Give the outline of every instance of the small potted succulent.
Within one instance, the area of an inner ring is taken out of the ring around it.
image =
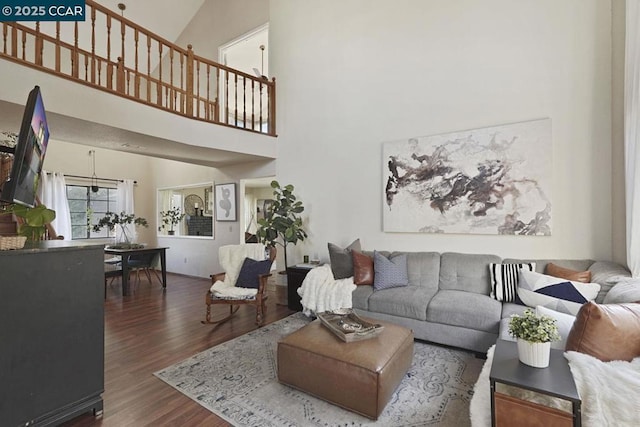
[[[167,211],[161,211],[160,213],[162,220],[162,224],[161,228],[164,229],[169,226],[169,230],[167,231],[168,235],[175,235],[174,226],[177,225],[184,217],[186,213],[181,213],[180,208],[177,207],[173,207]]]
[[[111,212],[106,212],[104,217],[101,218],[98,223],[93,225],[93,232],[99,232],[102,228],[107,227],[110,232],[115,232],[115,244],[110,247],[115,248],[122,249],[135,248],[142,246],[130,242],[131,238],[127,232],[128,225],[141,226],[148,227],[148,223],[146,219],[142,217],[136,217],[135,214],[129,214],[122,212],[119,214]]]
[[[526,309],[522,315],[515,314],[511,316],[509,323],[509,334],[517,339],[519,360],[523,363],[536,368],[546,368],[549,364],[550,346],[552,341],[556,341],[560,340],[557,324],[556,320],[549,316],[543,315],[538,316],[532,309]]]

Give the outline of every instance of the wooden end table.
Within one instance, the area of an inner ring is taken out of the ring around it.
[[[546,368],[534,368],[519,362],[516,343],[503,340],[498,340],[495,347],[490,377],[492,426],[538,426],[543,425],[547,427],[581,426],[581,400],[567,361],[563,355],[563,351],[552,349],[550,355],[550,365]],[[572,414],[549,407],[515,398],[496,391],[496,383],[499,383],[548,395],[572,402]]]

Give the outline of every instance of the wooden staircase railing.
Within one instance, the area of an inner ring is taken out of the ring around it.
[[[190,118],[260,133],[276,136],[276,79],[259,78],[194,54],[191,44],[184,49],[160,37],[92,0],[86,0],[86,22],[2,22],[2,39],[0,57],[148,105]]]

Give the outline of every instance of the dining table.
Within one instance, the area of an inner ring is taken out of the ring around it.
[[[125,248],[127,249],[105,247],[105,254],[121,257],[122,281],[122,295],[127,297],[130,293],[129,274],[131,268],[130,261],[132,257],[145,254],[159,254],[163,292],[166,292],[166,251],[169,247],[158,247],[142,246],[138,248]]]

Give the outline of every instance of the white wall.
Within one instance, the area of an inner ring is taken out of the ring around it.
[[[359,236],[365,249],[456,251],[520,257],[612,258],[612,116],[612,70],[611,3],[604,0],[532,0],[528,1],[420,0],[328,0],[317,2],[270,0],[271,71],[278,79],[278,127],[279,133],[277,177],[282,184],[293,183],[307,210],[309,241],[295,248],[300,259],[303,252],[327,259],[326,242],[347,244]],[[524,121],[546,117],[552,118],[553,162],[553,236],[546,237],[382,233],[381,142]]]

